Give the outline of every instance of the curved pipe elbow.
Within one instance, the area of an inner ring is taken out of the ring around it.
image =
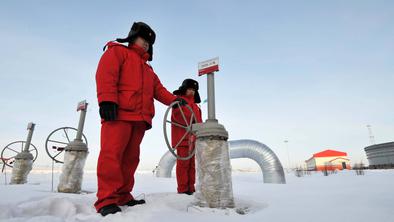
[[[284,171],[279,159],[275,154],[269,147],[264,144],[254,140],[237,140],[233,141],[229,141],[229,147],[230,159],[245,158],[252,159],[258,164],[262,171],[264,183],[271,183],[284,184],[286,183]],[[156,170],[156,177],[171,177],[171,172],[176,162],[176,158],[168,151],[162,157]]]

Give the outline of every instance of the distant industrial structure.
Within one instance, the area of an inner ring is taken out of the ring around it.
[[[387,143],[375,144],[364,148],[367,158],[369,162],[369,168],[372,169],[394,168],[394,142],[389,142]]]
[[[350,161],[347,157],[347,153],[345,152],[338,151],[334,150],[328,150],[330,149],[320,152],[316,153],[309,159],[305,161],[307,166],[308,171],[309,170],[315,170],[319,171],[336,170],[350,169]]]

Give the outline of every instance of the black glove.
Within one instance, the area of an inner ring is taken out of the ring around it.
[[[112,121],[117,119],[118,106],[116,103],[107,101],[106,101],[99,103],[100,109],[99,108],[100,117],[106,121]]]
[[[177,101],[178,101],[180,106],[184,106],[187,105],[187,101],[184,99],[179,97],[175,99],[174,102]]]

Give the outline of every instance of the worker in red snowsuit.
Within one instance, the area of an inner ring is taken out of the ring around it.
[[[195,192],[195,158],[194,154],[189,160],[183,160],[177,159],[176,169],[177,185],[178,183],[177,192],[191,195]],[[195,119],[198,123],[202,123],[201,110],[197,104],[201,102],[198,90],[199,89],[198,82],[192,79],[185,79],[179,89],[173,92],[176,95],[180,98],[185,99],[195,115]],[[172,126],[172,147],[176,149],[177,155],[181,157],[186,157],[190,155],[195,146],[195,136],[191,134],[185,136],[186,130],[174,124]],[[192,114],[188,108],[184,106],[178,107],[176,105],[172,112],[171,120],[177,124],[186,125],[185,117],[188,122],[189,122]],[[182,109],[184,116],[184,118],[181,112]]]
[[[134,174],[139,163],[140,145],[146,130],[150,129],[154,115],[154,98],[166,105],[171,104],[174,100],[178,100],[184,105],[186,101],[178,99],[165,88],[147,61],[151,61],[153,52],[152,46],[155,40],[155,33],[148,25],[142,22],[138,22],[133,25],[127,38],[115,40],[118,42],[110,42],[106,45],[107,49],[102,56],[98,65],[96,76],[98,102],[100,107],[100,115],[102,119],[101,134],[101,147],[97,167],[98,186],[97,199],[95,206],[96,210],[103,216],[121,211],[120,206],[133,206],[137,204],[144,204],[146,200],[136,200],[131,194],[134,184]],[[128,46],[121,44],[127,42]]]

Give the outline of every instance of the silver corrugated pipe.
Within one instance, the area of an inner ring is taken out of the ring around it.
[[[286,182],[283,168],[278,158],[275,154],[270,148],[263,144],[257,141],[251,140],[237,140],[233,141],[229,141],[229,150],[231,159],[242,158],[248,158],[254,160],[260,167],[262,171],[263,175],[263,179],[264,183],[270,183],[285,184]],[[156,177],[171,177],[171,172],[176,162],[176,158],[168,151],[161,159],[158,167],[156,173]]]
[[[278,158],[272,150],[264,144],[257,141],[251,140],[238,140],[234,141],[229,141],[230,153],[230,159],[242,158],[246,158],[253,159],[260,167],[262,171],[263,175],[263,179],[264,183],[275,183],[282,184],[286,183],[284,172],[283,168]]]
[[[169,178],[171,177],[171,173],[176,161],[176,159],[173,154],[169,151],[167,151],[162,157],[160,160],[159,164],[155,170],[156,170],[156,176],[159,177]]]

